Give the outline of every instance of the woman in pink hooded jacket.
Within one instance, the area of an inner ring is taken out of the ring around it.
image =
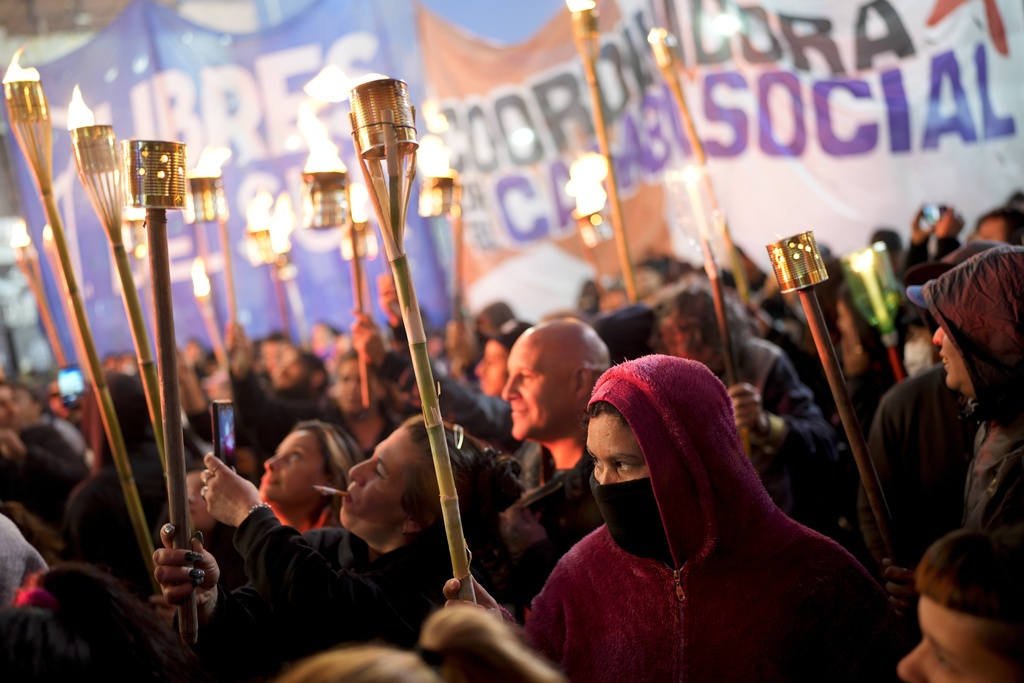
[[[656,354],[616,366],[600,377],[591,400],[587,446],[596,467],[590,483],[606,524],[583,539],[564,556],[533,603],[526,630],[535,645],[575,681],[895,681],[895,666],[907,643],[884,592],[846,551],[829,539],[789,519],[773,504],[744,452],[737,432],[732,401],[721,382],[701,363]]]

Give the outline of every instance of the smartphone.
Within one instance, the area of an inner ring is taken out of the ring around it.
[[[216,400],[211,402],[211,416],[213,437],[214,455],[228,466],[234,469],[237,465],[234,414],[233,401]]]
[[[58,387],[63,405],[67,408],[77,408],[80,404],[81,398],[85,390],[84,378],[81,369],[77,366],[70,366],[58,369]]]
[[[942,214],[947,208],[947,206],[935,204],[925,204],[922,209],[922,216],[929,226],[935,226]]]

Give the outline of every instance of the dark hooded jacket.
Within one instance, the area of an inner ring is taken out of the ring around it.
[[[965,416],[979,423],[965,490],[964,528],[983,530],[1024,521],[1024,471],[1021,464],[1024,451],[1024,247],[1005,246],[984,251],[924,286],[923,295],[929,311],[950,338],[963,358],[977,398],[965,400]]]
[[[536,599],[526,629],[534,644],[576,681],[895,681],[895,666],[905,640],[883,591],[854,559],[836,543],[788,518],[773,504],[744,451],[735,424],[733,404],[724,386],[700,363],[656,354],[612,368],[598,380],[591,402],[608,401],[623,415],[643,451],[675,569],[657,560],[634,556],[619,548],[605,525],[586,537],[563,558]]]

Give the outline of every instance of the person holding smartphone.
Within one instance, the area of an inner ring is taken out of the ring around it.
[[[911,244],[906,257],[903,272],[916,264],[938,260],[959,248],[961,244],[958,237],[964,226],[963,218],[951,206],[940,204],[925,204],[920,208],[911,224]],[[934,247],[929,246],[934,235]]]
[[[427,430],[421,418],[411,418],[379,445],[372,458],[353,467],[339,517],[345,528],[320,528],[303,534],[279,521],[258,490],[211,455],[206,457],[206,500],[210,514],[223,523],[238,527],[233,541],[245,559],[250,585],[230,592],[220,586],[217,560],[198,539],[189,550],[171,548],[172,527],[160,530],[165,547],[154,552],[155,574],[169,603],[176,604],[195,593],[201,629],[194,649],[219,681],[242,680],[272,673],[283,663],[345,642],[378,639],[404,646],[415,644],[423,620],[445,601],[441,589],[452,572]],[[508,456],[499,457],[472,438],[444,429],[458,492],[466,542],[477,557],[497,538],[498,514],[520,497],[519,462]]]

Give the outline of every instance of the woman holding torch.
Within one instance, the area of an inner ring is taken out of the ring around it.
[[[441,586],[452,574],[429,443],[423,419],[412,418],[379,445],[371,459],[352,467],[339,518],[344,528],[328,528],[302,533],[281,524],[253,487],[212,456],[206,456],[207,504],[215,519],[236,527],[235,544],[245,556],[250,585],[230,592],[219,589],[217,560],[196,541],[192,551],[170,549],[170,530],[163,528],[161,535],[167,547],[155,552],[156,574],[166,598],[174,605],[195,593],[199,610],[200,636],[195,650],[220,680],[241,680],[274,672],[282,663],[347,641],[378,639],[410,647],[416,640],[422,620],[443,601]],[[444,429],[449,448],[470,547],[477,551],[497,536],[498,513],[520,497],[518,461],[498,457],[471,438]]]

